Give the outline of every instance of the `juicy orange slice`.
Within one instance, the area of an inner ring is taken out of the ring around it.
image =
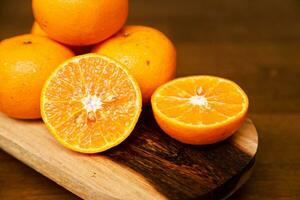
[[[111,59],[106,57],[94,54],[88,54],[72,58],[60,65],[47,81],[43,89],[41,97],[41,111],[44,122],[50,131],[61,144],[75,151],[86,153],[95,153],[104,151],[119,144],[127,138],[134,128],[138,120],[141,110],[142,103],[140,90],[137,83],[134,79],[122,65]]]
[[[238,85],[231,81],[221,78],[210,76],[193,76],[189,77],[176,79],[158,88],[152,96],[152,106],[155,118],[160,127],[168,134],[172,137],[184,143],[191,144],[212,144],[224,140],[233,134],[241,125],[245,119],[248,108],[248,97]]]

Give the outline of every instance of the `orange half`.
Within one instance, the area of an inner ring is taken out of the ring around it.
[[[226,79],[210,76],[190,76],[192,77],[178,78],[158,88],[152,96],[152,107],[155,118],[160,127],[168,134],[172,137],[184,143],[191,144],[212,144],[224,140],[233,134],[242,124],[245,119],[248,108],[248,98],[244,91],[235,83]]]
[[[127,138],[133,130],[138,120],[142,106],[141,93],[137,83],[124,66],[117,62],[109,58],[94,54],[88,54],[72,58],[60,65],[47,81],[43,89],[41,97],[41,112],[43,120],[50,131],[61,144],[72,150],[84,153],[95,153],[104,151],[119,144]]]

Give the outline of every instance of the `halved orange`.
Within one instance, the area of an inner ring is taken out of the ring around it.
[[[50,131],[61,144],[72,150],[84,153],[96,153],[104,151],[119,144],[127,138],[133,130],[138,120],[141,110],[142,105],[141,92],[137,83],[127,70],[123,65],[109,58],[94,54],[88,54],[80,56],[74,57],[61,64],[49,78],[43,89],[41,97],[41,112],[43,120]]]
[[[233,134],[242,124],[245,119],[248,108],[248,98],[244,91],[235,83],[229,80],[212,76],[189,76],[191,77],[179,78],[174,80],[163,85],[156,90],[152,97],[152,107],[155,118],[160,127],[169,135],[175,139],[184,143],[191,144],[212,144],[224,140]]]

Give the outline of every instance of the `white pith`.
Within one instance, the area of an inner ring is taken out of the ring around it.
[[[209,104],[207,98],[204,96],[197,96],[199,95],[190,97],[190,102],[191,104],[201,106],[208,109],[209,108]]]
[[[84,108],[85,108],[87,112],[95,112],[99,109],[103,107],[102,106],[103,103],[100,98],[95,95],[89,95],[85,97],[81,100],[81,101],[84,106]]]

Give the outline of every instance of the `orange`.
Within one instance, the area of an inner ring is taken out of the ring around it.
[[[9,116],[22,119],[31,119],[40,118],[40,96],[42,87],[49,75],[53,72],[57,65],[74,55],[69,49],[47,38],[28,34],[19,36],[4,40],[0,44],[0,110]]]
[[[119,144],[127,138],[133,130],[138,120],[141,110],[142,102],[140,90],[137,83],[124,66],[109,58],[95,54],[87,54],[81,56],[75,57],[61,64],[50,77],[44,86],[41,98],[41,109],[43,120],[50,131],[61,144],[72,150],[84,153],[95,153],[104,151]]]
[[[157,30],[149,27],[139,26],[127,26],[116,35],[93,49],[94,52],[111,57],[127,66],[129,70],[139,83],[143,97],[143,103],[146,104],[150,101],[151,96],[157,87],[169,81],[175,77],[176,69],[176,51],[174,46],[172,43],[164,34]]]
[[[47,33],[49,37],[62,43],[74,46],[90,45],[93,44],[98,43],[108,38],[117,32],[124,24],[128,15],[128,0],[78,0],[74,1],[66,0],[33,0],[32,3],[33,11],[35,19],[42,29]]]
[[[47,33],[43,30],[41,29],[40,25],[36,22],[34,22],[31,29],[31,34],[42,36],[47,36]]]
[[[90,52],[92,48],[92,46],[66,46],[69,48],[77,55],[80,55],[85,54]],[[43,31],[37,22],[34,22],[32,26],[31,33],[32,34],[42,36],[48,37],[47,33]]]
[[[241,125],[245,119],[248,108],[248,100],[247,96],[241,88],[235,82],[221,78],[210,76],[190,76],[192,77],[178,78],[158,88],[152,96],[152,107],[155,118],[160,127],[168,134],[175,139],[184,143],[191,144],[212,144],[224,140],[233,134]]]

